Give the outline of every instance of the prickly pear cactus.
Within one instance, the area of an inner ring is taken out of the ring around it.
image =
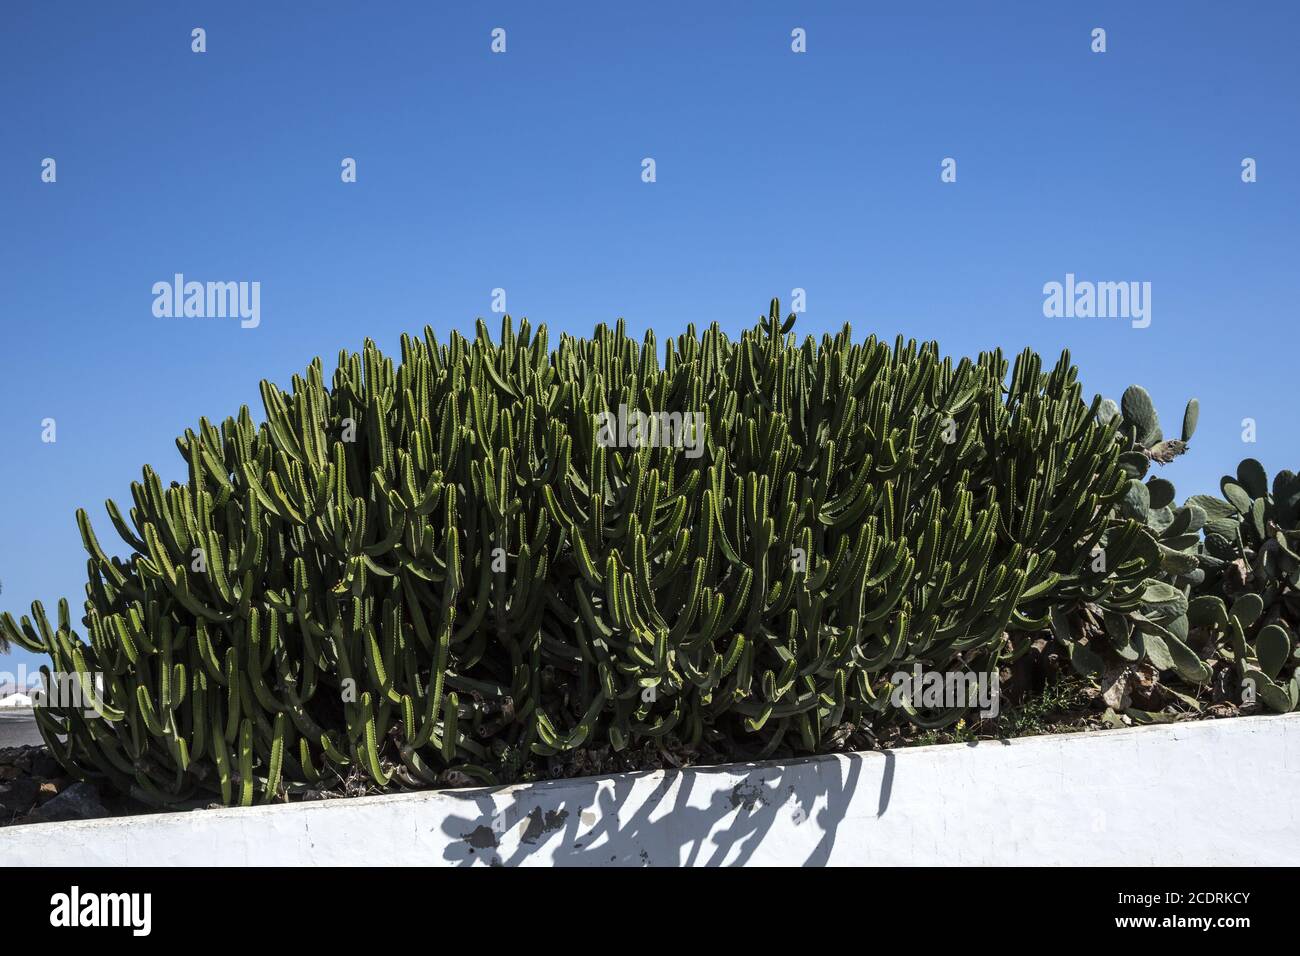
[[[1086,590],[1072,606],[1060,605],[1053,610],[1052,630],[1078,672],[1101,677],[1105,701],[1116,710],[1128,709],[1129,690],[1137,684],[1143,671],[1176,674],[1180,681],[1204,686],[1212,677],[1211,666],[1188,643],[1187,607],[1191,591],[1204,580],[1209,560],[1204,554],[1200,531],[1206,520],[1205,511],[1191,503],[1177,508],[1175,486],[1164,477],[1146,477],[1152,463],[1163,465],[1185,452],[1196,428],[1199,405],[1194,398],[1186,405],[1180,439],[1165,439],[1151,396],[1136,384],[1126,389],[1120,404],[1105,399],[1098,409],[1098,421],[1116,427],[1121,466],[1126,476],[1123,490],[1113,507],[1113,517],[1138,522],[1144,532],[1141,546],[1148,561],[1148,574],[1140,588],[1121,594],[1106,586]],[[1104,540],[1097,556],[1101,564],[1108,558]]]
[[[1188,504],[1205,512],[1203,551],[1208,570],[1206,579],[1192,605],[1199,613],[1193,623],[1222,639],[1224,659],[1232,661],[1242,703],[1260,702],[1270,710],[1285,712],[1300,707],[1300,677],[1296,677],[1296,635],[1300,627],[1300,480],[1291,470],[1278,471],[1271,484],[1261,463],[1248,457],[1239,464],[1235,476],[1224,476],[1220,483],[1223,498],[1206,495],[1190,497]]]

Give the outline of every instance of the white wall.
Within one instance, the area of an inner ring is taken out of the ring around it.
[[[1092,733],[815,758],[788,764],[739,765],[674,772],[648,772],[492,789],[450,791],[0,829],[0,862],[9,865],[225,865],[472,864],[541,865],[1098,864],[1140,866],[1150,864],[1296,864],[1300,859],[1300,715],[1217,720]]]

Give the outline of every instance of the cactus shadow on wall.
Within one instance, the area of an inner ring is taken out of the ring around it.
[[[450,841],[443,855],[446,861],[460,865],[519,865],[533,855],[544,855],[546,864],[568,866],[718,866],[747,864],[775,824],[814,828],[821,835],[802,865],[822,865],[829,861],[836,834],[862,778],[864,756],[851,753],[847,758],[812,758],[789,764],[747,765],[754,769],[742,776],[729,767],[693,768],[689,772],[669,771],[651,786],[645,772],[602,781],[547,781],[523,790],[513,802],[487,791],[461,794],[466,813],[450,815],[441,826]],[[888,754],[881,782],[886,789],[893,780],[893,756]],[[716,785],[718,776],[732,777],[734,786]],[[887,806],[888,794],[881,792],[880,808]],[[556,800],[555,790],[572,791]],[[705,804],[698,791],[709,793]]]

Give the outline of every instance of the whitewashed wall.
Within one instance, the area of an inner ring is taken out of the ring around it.
[[[428,865],[534,865],[1111,864],[1296,864],[1300,857],[1300,715],[1195,722],[1116,731],[814,758],[787,764],[740,765],[675,772],[651,772],[516,786],[29,826],[0,829],[0,863],[7,865]]]

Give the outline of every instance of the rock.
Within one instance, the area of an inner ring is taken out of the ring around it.
[[[1034,689],[1035,681],[1035,664],[1040,658],[1039,652],[1031,648],[1030,652],[1020,656],[1011,666],[999,668],[1000,694],[1002,700],[1009,706],[1019,705]]]
[[[67,788],[31,813],[27,821],[32,823],[94,819],[110,816],[109,811],[104,806],[95,787],[84,782],[76,782]]]
[[[36,801],[39,790],[37,783],[32,779],[24,777],[5,783],[0,783],[0,815],[24,814],[31,809]]]
[[[1127,665],[1121,662],[1116,666],[1107,667],[1101,678],[1102,698],[1108,707],[1117,712],[1123,712],[1131,704],[1130,688],[1133,682],[1133,676]]]
[[[42,749],[33,758],[31,766],[31,772],[34,776],[48,780],[61,777],[64,772],[56,759],[46,750]]]
[[[16,766],[0,766],[0,782],[5,782],[17,780],[23,774]]]
[[[1132,702],[1140,709],[1151,711],[1160,711],[1166,702],[1166,697],[1159,682],[1160,671],[1152,665],[1144,662],[1133,667],[1133,680],[1131,684]]]

